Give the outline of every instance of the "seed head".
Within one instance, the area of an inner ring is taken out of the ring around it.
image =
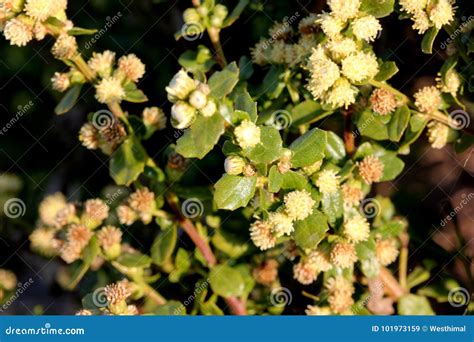
[[[99,75],[97,76],[104,78],[110,77],[111,73],[112,73],[113,67],[115,60],[115,52],[107,50],[101,53],[93,52],[92,58],[88,61],[88,65],[90,69],[91,69],[95,76]]]
[[[126,205],[119,205],[117,209],[117,213],[119,221],[122,224],[130,226],[131,225],[138,219],[137,215],[133,209]]]
[[[250,236],[254,244],[261,250],[266,250],[274,247],[276,243],[276,239],[272,233],[272,228],[270,224],[266,221],[257,220],[250,227]]]
[[[146,108],[144,109],[142,114],[143,120],[146,125],[155,127],[158,130],[162,130],[166,128],[167,119],[162,109],[161,109],[157,107],[149,107],[151,108]]]
[[[379,88],[374,90],[370,98],[371,106],[373,111],[378,114],[384,116],[392,113],[396,110],[397,106],[397,101],[393,93],[385,88]]]
[[[109,306],[111,305],[115,305],[120,304],[127,300],[127,298],[131,295],[127,287],[125,286],[121,283],[115,283],[113,284],[107,285],[104,290]]]
[[[31,244],[31,249],[36,252],[46,257],[51,257],[57,255],[59,251],[60,243],[56,238],[56,230],[52,228],[46,227],[39,227],[34,230],[29,237]]]
[[[32,26],[27,24],[21,20],[16,18],[14,18],[7,21],[3,30],[4,37],[10,42],[11,45],[15,45],[20,47],[24,46],[33,39],[33,30]]]
[[[67,34],[61,34],[57,39],[55,43],[52,48],[52,53],[54,57],[61,60],[65,60],[72,59],[76,54],[78,48],[76,38]]]
[[[355,215],[355,216],[347,220],[344,224],[343,230],[345,235],[348,239],[350,241],[354,243],[365,241],[369,238],[370,230],[370,226],[366,218],[359,215]]]
[[[382,266],[387,266],[394,262],[398,258],[399,251],[396,240],[392,238],[393,239],[388,239],[380,240],[376,242],[376,257]]]
[[[351,186],[347,184],[343,184],[341,188],[344,202],[346,205],[351,207],[354,206],[358,206],[363,197],[363,193],[361,189],[359,187]]]
[[[333,264],[338,267],[343,268],[347,268],[352,267],[355,262],[357,261],[357,257],[354,245],[350,243],[340,242],[335,244],[330,254],[330,259]]]
[[[337,277],[329,279],[326,284],[326,287],[329,293],[328,301],[331,309],[334,313],[341,314],[348,310],[354,303],[352,296],[354,292],[354,288],[351,282],[347,280],[341,276],[337,276]]]
[[[379,182],[381,180],[384,170],[384,165],[379,158],[373,155],[365,156],[362,161],[358,163],[359,173],[360,175],[367,184],[371,184],[375,182]]]
[[[116,227],[112,226],[105,226],[97,233],[97,237],[102,248],[107,251],[121,243],[122,233],[120,229]]]
[[[294,265],[293,270],[293,274],[294,278],[299,282],[304,285],[308,285],[314,282],[318,278],[319,271],[309,258],[307,258]]]
[[[63,209],[67,206],[67,202],[65,196],[61,193],[58,192],[54,194],[46,196],[41,202],[39,206],[39,215],[41,220],[45,225],[50,226],[54,226],[56,217],[59,211]]]
[[[70,86],[70,79],[68,74],[67,73],[63,73],[55,72],[55,73],[51,80],[52,84],[54,90],[61,92],[63,92],[67,90]]]

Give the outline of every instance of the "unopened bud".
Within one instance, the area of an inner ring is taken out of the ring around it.
[[[243,158],[236,156],[231,156],[226,158],[224,166],[226,172],[230,175],[238,175],[242,173],[246,164],[245,160]]]
[[[189,127],[196,118],[196,109],[191,106],[187,103],[183,101],[178,101],[173,105],[171,113],[173,126],[178,129],[184,129]]]

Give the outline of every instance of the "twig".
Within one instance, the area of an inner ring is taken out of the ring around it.
[[[401,288],[405,290],[406,292],[408,289],[407,284],[408,262],[408,254],[409,236],[407,232],[403,232],[400,237],[400,239],[402,246],[400,253],[399,264],[399,281]]]
[[[220,41],[220,29],[213,27],[207,29],[208,34],[216,52],[216,59],[220,66],[223,68],[227,65],[227,61],[221,44]]]
[[[384,267],[382,267],[380,271],[380,278],[384,286],[385,291],[389,297],[393,299],[395,301],[405,294],[406,294],[406,290],[403,289],[400,285],[396,279],[388,269]]]
[[[344,110],[343,112],[344,120],[344,132],[343,134],[344,142],[347,154],[351,156],[354,153],[355,149],[355,137],[353,133],[352,118],[352,110],[350,107],[348,110]]]
[[[191,239],[196,246],[202,254],[205,259],[210,267],[215,266],[217,262],[216,258],[209,246],[207,242],[203,240],[190,220],[186,218],[184,218],[179,222],[185,232]]]

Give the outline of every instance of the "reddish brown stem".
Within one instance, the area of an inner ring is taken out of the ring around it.
[[[237,299],[239,298],[233,297],[229,297],[225,299],[227,304],[230,308],[232,312],[236,315],[247,315],[246,308],[242,300]]]
[[[207,242],[203,240],[197,231],[193,224],[189,219],[183,218],[181,221],[181,225],[183,229],[191,239],[196,246],[202,254],[205,259],[210,267],[211,267],[217,264],[216,258],[213,253]]]
[[[384,289],[388,296],[394,300],[395,301],[397,300],[407,292],[403,289],[395,278],[392,274],[387,268],[383,267],[382,267],[380,271],[380,279],[384,285]]]
[[[344,119],[344,135],[343,133],[344,142],[347,154],[350,156],[354,153],[355,149],[355,138],[353,130],[352,121],[352,111],[350,107],[348,110],[343,111]]]

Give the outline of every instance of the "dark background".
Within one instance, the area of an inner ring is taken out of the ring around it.
[[[51,38],[31,43],[25,48],[12,47],[2,38],[0,45],[0,127],[4,126],[21,107],[32,101],[34,105],[8,132],[0,137],[0,172],[14,173],[22,179],[24,185],[19,197],[25,201],[27,210],[21,221],[8,221],[0,216],[0,267],[14,270],[22,283],[33,277],[35,283],[10,308],[10,314],[71,314],[79,305],[79,295],[64,293],[55,282],[55,274],[62,263],[38,257],[29,251],[28,236],[36,223],[38,203],[45,194],[62,190],[72,201],[98,196],[103,187],[112,183],[108,173],[108,158],[100,153],[84,149],[77,140],[78,132],[88,113],[101,109],[90,89],[84,93],[78,105],[67,115],[56,116],[53,110],[61,95],[51,90],[50,79],[55,71],[65,71],[66,67],[50,55]],[[460,264],[459,246],[452,226],[439,230],[440,220],[462,199],[461,195],[474,192],[474,160],[471,149],[458,157],[450,146],[442,150],[431,150],[424,137],[413,146],[411,155],[402,157],[408,166],[396,182],[378,186],[378,191],[383,194],[393,196],[398,209],[410,222],[411,241],[410,250],[410,268],[427,258],[437,260],[438,266],[433,270],[431,282],[439,282],[447,276],[456,278],[465,287],[472,289]],[[77,26],[100,29],[105,27],[105,23],[120,12],[123,16],[88,50],[83,50],[84,56],[89,57],[93,51],[113,50],[119,58],[122,54],[135,53],[147,65],[147,73],[139,85],[150,99],[149,105],[158,105],[170,113],[164,89],[179,67],[177,59],[185,50],[194,48],[199,44],[211,45],[206,37],[194,42],[174,41],[174,33],[180,29],[182,11],[191,5],[190,1],[114,0],[69,1],[68,15]],[[380,57],[395,61],[401,71],[391,82],[408,95],[422,85],[431,82],[443,63],[445,53],[436,42],[434,55],[423,55],[420,50],[420,38],[410,27],[410,21],[398,21],[395,14],[383,20],[384,32],[374,45]],[[222,44],[228,60],[237,60],[243,55],[249,55],[249,48],[265,35],[274,21],[299,12],[301,19],[309,12],[318,12],[324,8],[324,1],[276,1],[253,1],[234,26],[223,31]],[[464,255],[473,256],[473,240],[474,203],[469,203],[459,214],[459,226],[464,236]],[[168,130],[153,137],[147,144],[150,154],[173,142],[173,130]],[[464,15],[474,14],[470,0],[457,3]],[[142,106],[126,104],[124,108],[132,114],[140,114]],[[435,307],[442,313],[459,313],[453,308],[441,305]],[[210,177],[219,177],[223,170],[213,168]],[[83,47],[90,38],[81,36],[79,40]],[[230,9],[237,1],[228,1]],[[440,36],[437,41],[442,42],[446,37]]]

